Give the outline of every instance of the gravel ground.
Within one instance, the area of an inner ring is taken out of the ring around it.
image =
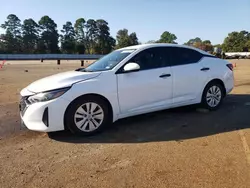
[[[195,106],[174,109],[128,118],[117,122],[101,134],[92,137],[82,138],[73,136],[68,132],[59,132],[51,134],[33,132],[25,130],[20,131],[20,119],[18,113],[18,99],[20,90],[31,82],[39,78],[56,73],[77,68],[81,62],[64,62],[59,66],[54,63],[45,63],[35,62],[28,64],[20,64],[9,62],[0,70],[0,187],[18,188],[24,187],[129,187],[208,188],[236,188],[250,188],[250,152],[249,148],[250,140],[250,121],[248,116],[250,111],[250,60],[232,60],[236,65],[235,72],[236,86],[232,93],[227,97],[219,110],[214,112],[209,112],[193,107]]]

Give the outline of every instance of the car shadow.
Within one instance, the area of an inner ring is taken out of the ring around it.
[[[216,111],[205,111],[207,110],[197,108],[197,106],[189,106],[156,112],[123,119],[118,121],[100,133],[93,136],[85,137],[81,137],[73,135],[68,131],[48,133],[49,137],[54,140],[62,142],[75,143],[143,143],[148,142],[171,141],[179,141],[222,133],[233,131],[241,129],[250,128],[250,95],[241,95],[233,94],[226,97],[221,107]]]

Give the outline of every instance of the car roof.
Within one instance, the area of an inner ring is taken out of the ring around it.
[[[178,47],[192,49],[197,51],[203,54],[210,55],[211,55],[211,54],[207,52],[194,47],[189,46],[185,45],[176,44],[164,43],[152,43],[148,44],[143,44],[130,46],[119,49],[117,50],[137,50],[141,49],[141,50],[153,47]]]

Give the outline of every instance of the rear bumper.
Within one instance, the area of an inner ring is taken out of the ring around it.
[[[233,90],[233,86],[232,88],[227,88],[226,90],[226,94],[228,94]]]
[[[224,82],[226,91],[226,94],[228,94],[233,90],[234,86],[234,76],[232,72],[231,74],[227,76]]]

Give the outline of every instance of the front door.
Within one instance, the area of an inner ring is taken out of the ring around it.
[[[136,72],[125,73],[121,71],[117,74],[118,92],[118,96],[121,114],[132,114],[141,113],[154,110],[163,107],[171,106],[172,102],[172,73],[168,57],[163,47],[156,47],[147,49],[140,52],[130,59],[127,63],[132,62],[139,64],[140,70]],[[124,65],[120,70],[123,70]]]

